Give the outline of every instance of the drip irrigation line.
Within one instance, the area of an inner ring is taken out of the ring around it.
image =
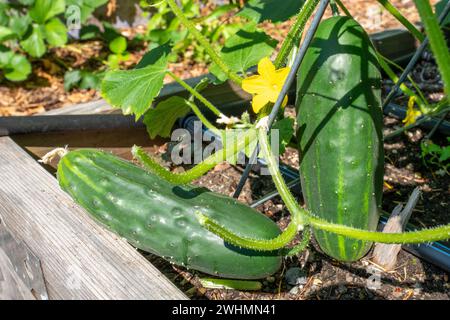
[[[425,136],[423,140],[426,141],[431,139],[431,138],[437,130],[444,122],[446,118],[450,113],[448,110],[447,112],[443,114],[439,120],[434,126],[430,132]]]

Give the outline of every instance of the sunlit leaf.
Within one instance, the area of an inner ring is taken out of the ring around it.
[[[36,22],[40,24],[44,24],[45,22],[59,14],[64,13],[66,5],[65,0],[36,0],[33,6],[30,10],[29,13],[32,19]]]
[[[58,47],[62,46],[67,43],[68,39],[66,26],[57,18],[53,18],[48,22],[46,23],[44,28],[45,32],[45,37],[48,43],[51,45]]]
[[[191,109],[189,105],[191,102],[181,97],[175,96],[161,102],[154,108],[149,109],[144,118],[144,124],[146,125],[147,131],[152,139],[157,136],[164,137],[170,137],[172,129],[175,123],[179,118],[183,117],[188,114]]]
[[[33,57],[38,58],[44,55],[46,51],[46,47],[44,41],[44,34],[43,34],[41,26],[37,25],[33,25],[32,30],[32,31],[29,36],[22,41],[20,43],[23,49]]]
[[[138,120],[151,106],[152,101],[159,93],[163,85],[163,80],[166,75],[168,54],[170,52],[170,48],[166,46],[161,46],[147,53],[135,69],[126,71],[120,70],[111,71],[106,74],[102,84],[102,95],[111,105],[117,108],[121,108],[124,114],[134,114]]]
[[[238,14],[238,15],[246,18],[258,23],[268,20],[275,22],[281,22],[287,20],[299,12],[305,1],[299,0],[251,0],[246,3],[244,7]]]
[[[245,73],[249,68],[256,65],[263,58],[271,55],[278,42],[264,33],[264,32],[257,29],[255,25],[252,25],[240,30],[226,41],[224,46],[221,51],[221,56],[224,62],[235,72]],[[213,64],[210,69],[210,72],[214,74],[219,80],[226,80],[226,75],[219,69],[217,65]]]

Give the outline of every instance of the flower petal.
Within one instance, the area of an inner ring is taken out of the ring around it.
[[[282,106],[283,107],[285,107],[288,103],[288,96],[286,95],[283,101]]]
[[[270,82],[273,77],[275,73],[275,67],[271,60],[267,57],[266,57],[262,59],[261,59],[258,64],[258,72],[259,74]]]
[[[280,96],[280,91],[274,89],[270,87],[265,89],[267,90],[264,93],[264,94],[269,101],[273,103],[275,103],[277,101],[279,94]]]
[[[266,96],[264,95],[255,95],[253,98],[252,102],[252,106],[253,110],[256,114],[260,112],[263,107],[269,102]]]
[[[278,85],[281,88],[284,84],[287,78],[290,71],[290,67],[286,67],[278,70],[277,69],[273,77],[272,81]]]
[[[247,92],[253,94],[259,94],[264,93],[267,89],[268,85],[269,85],[265,79],[259,75],[255,75],[247,78],[242,81],[242,89]]]

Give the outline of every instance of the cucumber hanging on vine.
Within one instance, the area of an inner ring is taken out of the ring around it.
[[[335,16],[321,22],[313,41],[298,72],[297,97],[296,105],[297,109],[301,183],[308,209],[318,217],[331,222],[371,231],[375,231],[378,223],[382,194],[384,159],[382,135],[381,79],[376,52],[366,32],[356,21],[348,17]],[[352,239],[314,228],[314,233],[321,249],[330,256],[342,261],[355,261],[364,256],[371,247],[371,243]]]
[[[172,263],[221,277],[237,279],[257,279],[266,277],[276,272],[281,264],[281,257],[278,252],[260,252],[239,248],[225,242],[218,236],[205,229],[197,220],[196,215],[198,211],[218,221],[224,226],[244,236],[256,236],[263,239],[269,239],[280,235],[279,227],[267,217],[232,198],[214,193],[204,188],[188,185],[176,186],[145,170],[110,154],[96,150],[85,149],[70,152],[63,156],[59,163],[57,174],[60,187],[69,194],[97,220],[139,249],[159,255]]]

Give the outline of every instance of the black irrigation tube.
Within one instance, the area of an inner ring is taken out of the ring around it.
[[[450,122],[441,117],[442,118],[430,118],[419,125],[425,128],[432,130],[436,128],[440,133],[446,136],[450,136]],[[390,103],[385,107],[383,111],[385,115],[394,117],[398,119],[405,119],[407,111],[404,107],[393,103]]]
[[[0,117],[0,136],[16,135],[21,134],[55,132],[92,130],[96,130],[138,128],[144,127],[143,122],[135,122],[135,118],[131,116],[125,116],[121,114],[96,114],[92,115],[63,115],[41,116],[28,116],[6,117]]]

